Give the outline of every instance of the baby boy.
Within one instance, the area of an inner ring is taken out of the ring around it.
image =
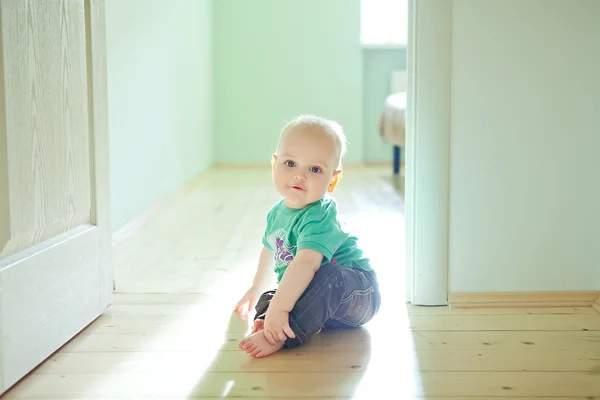
[[[256,312],[252,334],[239,343],[240,348],[255,357],[265,357],[284,348],[292,348],[300,345],[323,328],[356,328],[371,320],[379,310],[381,299],[376,274],[358,245],[357,238],[349,233],[339,219],[335,200],[331,196],[342,175],[341,160],[346,150],[346,138],[341,126],[336,122],[314,116],[301,116],[289,123],[282,131],[278,147],[272,158],[272,176],[275,188],[282,197],[268,212],[266,229],[262,240],[263,246],[253,284],[234,308],[242,318],[254,307]],[[278,289],[266,291],[273,270],[277,275]]]

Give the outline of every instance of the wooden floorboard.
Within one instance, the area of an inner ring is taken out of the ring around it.
[[[258,372],[267,373],[272,371],[283,372],[351,372],[371,368],[383,368],[390,362],[376,351],[366,350],[352,352],[344,351],[321,351],[313,346],[310,350],[286,351],[263,360],[250,359],[241,351],[222,351],[212,352],[197,350],[148,354],[144,352],[113,352],[106,350],[99,352],[67,352],[58,354],[48,363],[39,369],[37,373],[50,374],[100,374],[106,371],[117,373],[169,373],[238,372]],[[600,350],[560,350],[533,348],[527,349],[485,349],[467,350],[402,348],[385,354],[385,357],[392,357],[402,360],[402,365],[411,366],[417,371],[438,372],[466,372],[475,370],[486,371],[585,372],[597,370]],[[210,363],[199,360],[212,358]]]
[[[236,347],[248,331],[249,323],[232,314],[232,308],[253,276],[266,211],[277,198],[271,186],[269,170],[238,171],[231,169],[212,172],[168,207],[155,213],[139,231],[120,242],[115,251],[117,290],[113,306],[7,394],[5,399],[214,399],[227,398],[277,400],[324,399],[489,400],[551,400],[600,399],[600,314],[590,307],[462,309],[443,307],[417,307],[403,304],[403,203],[386,168],[357,168],[345,175],[338,194],[342,214],[349,218],[349,225],[365,233],[365,242],[380,275],[384,302],[378,317],[362,329],[343,331],[326,329],[299,348],[282,351],[265,359],[253,359]]]
[[[128,396],[225,397],[289,397],[301,395],[305,397],[334,397],[387,398],[385,392],[390,392],[402,399],[417,396],[453,396],[476,397],[483,395],[512,397],[525,396],[597,396],[600,383],[597,375],[581,372],[523,372],[519,371],[497,372],[484,371],[452,372],[435,371],[414,373],[409,370],[394,367],[393,362],[388,368],[373,372],[290,372],[246,373],[234,372],[176,373],[166,375],[162,373],[78,374],[59,375],[55,374],[37,374],[30,377],[30,384],[19,391],[21,396],[43,397],[52,392],[52,397],[74,396],[83,399],[90,397],[115,398]]]

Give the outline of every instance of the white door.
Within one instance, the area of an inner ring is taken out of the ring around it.
[[[104,0],[0,0],[0,326],[0,395],[102,313],[111,302],[112,278],[110,263],[110,248],[107,116],[106,95]]]

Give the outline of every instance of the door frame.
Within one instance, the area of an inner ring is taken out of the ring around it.
[[[100,254],[103,259],[101,263],[103,273],[100,277],[104,291],[100,298],[100,312],[102,313],[112,304],[114,285],[114,274],[112,264],[112,238],[109,151],[108,112],[107,57],[105,8],[105,0],[85,0],[86,32],[86,39],[88,43],[87,60],[90,70],[88,74],[88,97],[90,105],[90,118],[92,155],[96,155],[92,161],[92,168],[96,183],[94,187],[101,187],[106,189],[99,191],[95,189],[92,198],[92,209],[96,211],[92,214],[91,224],[106,227],[103,231],[104,237],[100,238]]]
[[[407,61],[408,83],[407,97],[406,180],[406,289],[407,301],[415,305],[435,306],[448,304],[449,200],[450,137],[451,97],[452,0],[409,0]]]

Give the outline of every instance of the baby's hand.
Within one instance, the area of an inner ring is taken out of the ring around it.
[[[289,324],[289,313],[285,311],[275,310],[270,307],[267,311],[265,318],[264,329],[264,336],[270,344],[275,345],[279,342],[284,341],[289,337],[294,338],[296,337]]]
[[[236,305],[234,309],[240,318],[244,318],[256,305],[260,296],[260,291],[252,286],[245,294],[242,298]]]

